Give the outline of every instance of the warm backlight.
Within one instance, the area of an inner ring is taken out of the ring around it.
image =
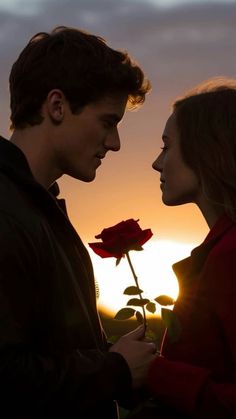
[[[130,257],[136,274],[138,278],[140,288],[143,290],[143,297],[152,300],[159,295],[164,294],[168,295],[175,299],[178,297],[178,284],[172,269],[172,264],[188,256],[193,248],[194,244],[183,244],[171,241],[151,240],[143,246],[143,251],[130,251]],[[135,284],[134,279],[126,258],[123,258],[117,267],[115,258],[107,258],[103,259],[98,256],[89,248],[88,250],[92,259],[95,275],[99,290],[98,303],[98,307],[112,315],[113,315],[120,309],[126,306],[129,296],[123,294],[125,288]],[[158,304],[158,309],[156,314],[160,312]]]

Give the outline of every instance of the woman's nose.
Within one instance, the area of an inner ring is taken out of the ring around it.
[[[160,162],[161,164],[160,160],[160,156],[158,156],[152,164],[152,168],[157,171],[160,172],[162,171],[162,168]]]

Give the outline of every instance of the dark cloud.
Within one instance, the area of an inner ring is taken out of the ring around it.
[[[168,72],[168,63],[177,62],[184,63],[195,62],[196,58],[204,58],[204,63],[208,66],[209,57],[217,54],[219,62],[223,53],[226,57],[234,48],[234,41],[236,33],[235,23],[236,17],[236,4],[229,3],[215,4],[188,5],[165,9],[161,9],[148,2],[136,2],[132,0],[65,0],[43,0],[37,8],[37,13],[25,16],[19,13],[19,7],[9,13],[0,11],[0,38],[1,62],[12,62],[18,52],[35,32],[43,30],[48,30],[57,25],[77,26],[105,37],[113,46],[131,50],[136,54],[137,58],[153,65],[153,60],[159,61],[159,67]]]

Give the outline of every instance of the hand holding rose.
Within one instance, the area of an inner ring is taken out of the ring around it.
[[[132,377],[133,383],[133,387],[136,388],[140,387],[144,385],[150,364],[154,360],[157,349],[157,345],[153,342],[143,340],[145,334],[145,330],[143,325],[121,337],[110,349],[110,352],[117,352],[121,354],[125,359],[130,369]]]

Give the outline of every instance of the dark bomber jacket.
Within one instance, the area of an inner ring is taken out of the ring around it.
[[[24,154],[14,144],[0,137],[0,377],[1,417],[5,419],[15,414],[20,418],[78,418],[83,419],[99,417],[112,419],[117,417],[115,399],[122,404],[131,392],[131,377],[127,364],[121,355],[108,351],[108,346],[97,313],[93,270],[88,253],[62,207],[63,201],[59,200],[37,183],[33,177]]]

